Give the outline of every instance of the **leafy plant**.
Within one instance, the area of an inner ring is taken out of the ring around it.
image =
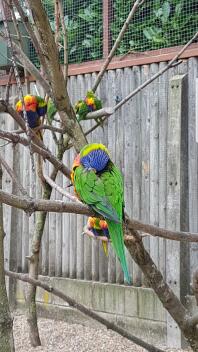
[[[155,49],[177,45],[181,45],[188,41],[193,34],[198,30],[198,4],[196,0],[152,0],[149,2],[145,2],[140,11],[135,16],[134,21],[129,25],[129,29],[124,38],[117,52],[119,54],[125,53],[131,50],[142,51]],[[124,21],[131,7],[131,1],[127,0],[119,1],[121,0],[115,0],[113,7],[114,7],[114,19],[112,22],[111,27],[112,39],[115,40]]]
[[[129,28],[122,41],[117,51],[117,54],[123,54],[129,51],[145,51],[178,45],[181,45],[188,41],[193,34],[198,30],[198,0],[151,0],[144,3],[140,10],[136,14],[134,18],[129,25]],[[77,63],[85,61],[97,59],[102,57],[102,35],[103,31],[102,16],[102,0],[63,0],[65,23],[68,31],[69,59],[69,63]],[[111,33],[112,43],[115,41],[131,8],[132,0],[114,0],[112,3],[112,13],[110,29]],[[48,14],[52,29],[55,30],[54,7],[54,0],[43,0],[43,2]],[[60,51],[60,59],[62,62],[63,56],[63,48]],[[63,34],[61,34],[61,40],[63,45]],[[32,50],[32,59],[35,54]]]

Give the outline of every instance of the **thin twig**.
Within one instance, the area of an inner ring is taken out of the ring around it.
[[[6,87],[5,96],[5,100],[8,104],[9,100],[9,94],[11,85],[11,81],[13,76],[14,71],[13,69],[13,65],[10,69],[9,73],[8,80]]]
[[[63,134],[65,133],[65,130],[51,125],[42,124],[44,125],[41,125],[35,128],[34,131],[37,132],[39,130],[45,129],[53,131],[58,133]]]
[[[133,335],[127,331],[113,323],[102,317],[98,314],[88,308],[62,292],[57,289],[53,287],[48,285],[40,280],[36,280],[31,278],[26,274],[21,274],[5,270],[5,274],[10,277],[26,282],[35,286],[41,287],[43,289],[57,296],[68,303],[71,306],[80,311],[86,315],[106,326],[107,328],[117,332],[117,333],[151,352],[164,352],[164,351],[152,345],[147,343],[139,338]]]
[[[47,183],[53,188],[65,197],[66,197],[71,200],[78,203],[82,204],[78,199],[78,198],[72,195],[68,192],[66,192],[63,188],[58,185],[48,176],[44,174],[45,175],[43,175]]]
[[[7,163],[5,159],[3,158],[1,154],[0,155],[0,162],[4,167],[10,176],[20,192],[25,196],[29,197],[28,193],[22,185],[18,179],[15,173],[14,172]]]
[[[95,92],[103,77],[105,72],[117,49],[123,37],[129,26],[130,21],[131,21],[139,7],[143,4],[144,0],[143,1],[139,0],[136,0],[125,22],[114,44],[110,52],[101,69],[98,75],[94,84],[93,89],[92,87],[93,92]]]

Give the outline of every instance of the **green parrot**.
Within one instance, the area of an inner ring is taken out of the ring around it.
[[[111,241],[116,254],[120,261],[126,280],[130,285],[131,281],[127,266],[124,248],[123,231],[123,209],[124,205],[123,192],[123,183],[122,176],[118,168],[113,163],[110,158],[109,151],[103,144],[93,143],[85,146],[81,151],[79,155],[75,158],[72,170],[71,176],[75,189],[77,195],[81,201],[88,205],[98,214],[104,218],[107,223]]]

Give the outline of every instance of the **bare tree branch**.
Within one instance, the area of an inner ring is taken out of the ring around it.
[[[60,161],[46,148],[46,149],[39,146],[33,143],[32,144],[32,148],[33,152],[40,154],[45,159],[46,159],[53,164],[55,168],[63,173],[66,177],[70,179],[71,176],[70,175],[71,173],[69,169]],[[17,143],[19,143],[25,146],[28,146],[28,141],[27,139],[23,137],[18,135],[19,134],[14,134],[9,132],[0,130],[0,137],[3,139],[9,140],[16,144]]]
[[[79,303],[69,296],[65,295],[65,294],[54,287],[50,286],[43,282],[39,280],[36,280],[31,278],[26,274],[21,274],[5,270],[5,274],[10,277],[32,284],[32,285],[40,287],[48,292],[49,292],[57,296],[67,303],[71,306],[80,311],[84,314],[106,326],[107,328],[117,332],[117,333],[151,352],[164,352],[164,351],[152,345],[147,343],[139,338],[131,334],[127,331],[113,323],[107,320],[85,306]]]
[[[95,92],[103,77],[105,72],[117,49],[125,33],[129,26],[130,21],[131,21],[139,7],[143,4],[144,0],[136,0],[125,22],[114,44],[110,52],[101,69],[98,75],[94,84],[93,89],[92,87],[93,92]]]
[[[0,153],[0,164],[2,164],[8,173],[11,177],[13,181],[16,185],[19,191],[25,196],[29,197],[28,193],[19,181],[16,175],[12,169],[10,167]]]
[[[81,214],[91,216],[96,214],[87,206],[81,203],[77,203],[75,198],[75,203],[68,203],[61,201],[48,201],[40,199],[28,199],[25,197],[20,197],[0,190],[0,202],[4,203],[11,206],[21,209],[30,213],[37,211],[60,212]],[[139,231],[143,231],[155,237],[158,232],[158,237],[160,237],[173,240],[189,242],[198,242],[198,234],[196,233],[179,232],[163,229],[152,225],[144,224],[138,221],[129,219],[126,215],[125,223],[129,231],[134,231],[134,229]],[[54,183],[51,182],[47,176],[48,180],[54,188]],[[61,187],[59,190],[63,194]],[[127,240],[130,241],[129,237]],[[141,236],[138,237],[141,238]]]
[[[61,187],[54,182],[49,176],[45,175],[43,175],[47,183],[53,188],[65,197],[66,197],[71,200],[75,202],[80,203],[82,205],[83,205],[82,202],[80,202],[76,196],[74,196],[68,192],[67,192]]]
[[[36,81],[38,81],[50,97],[53,97],[51,91],[50,85],[47,82],[41,75],[39,71],[29,59],[21,49],[16,43],[12,42],[13,48],[16,55],[18,59],[29,72],[35,77]],[[4,33],[0,31],[0,37],[7,42],[7,38],[5,34]]]
[[[99,110],[91,112],[89,112],[86,116],[85,120],[91,119],[95,119],[107,116],[107,117],[111,115],[115,112],[114,109],[115,108],[110,107],[107,107],[103,108]]]

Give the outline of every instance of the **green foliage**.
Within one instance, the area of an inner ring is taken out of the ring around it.
[[[181,45],[187,42],[198,29],[198,0],[151,0],[145,2],[129,25],[129,28],[116,52],[121,55],[130,51],[143,51]],[[69,63],[77,63],[102,58],[102,53],[103,32],[102,25],[102,0],[63,0],[64,13],[64,17],[68,35]],[[130,0],[114,0],[112,3],[112,13],[110,26],[112,43],[115,41],[127,17],[133,2]],[[55,30],[54,6],[54,0],[43,0],[50,22],[52,29]],[[31,57],[38,66],[35,52],[32,48],[31,51]],[[63,61],[63,48],[60,51],[60,60]],[[61,32],[61,41],[63,45],[63,35]]]
[[[153,0],[144,3],[140,10],[135,16],[134,20],[130,23],[128,32],[125,35],[117,52],[119,54],[123,54],[131,50],[138,51],[142,51],[174,46],[175,45],[181,45],[187,42],[198,29],[198,4],[196,0]],[[113,5],[114,9],[114,20],[111,25],[112,39],[115,40],[121,27],[122,26],[131,7],[131,0],[115,0]]]
[[[69,60],[70,63],[75,62],[75,63],[84,61],[97,59],[101,57],[102,53],[102,8],[100,0],[85,0],[81,1],[71,0],[63,1],[64,18],[66,27],[68,32]],[[54,0],[43,0],[43,2],[47,11],[52,29],[55,31],[54,4]],[[60,58],[62,62],[63,56],[63,48],[60,51]],[[61,41],[63,45],[63,33],[61,33]]]

